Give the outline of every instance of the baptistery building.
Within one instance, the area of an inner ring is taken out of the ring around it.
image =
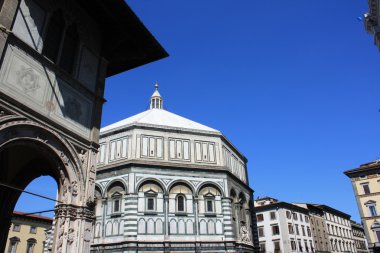
[[[101,129],[95,192],[96,196],[96,219],[92,248],[92,252],[253,252],[258,250],[255,215],[253,215],[253,190],[248,186],[247,167],[247,158],[219,131],[172,113],[163,108],[163,100],[157,86],[150,100],[150,108],[143,112],[107,126]]]

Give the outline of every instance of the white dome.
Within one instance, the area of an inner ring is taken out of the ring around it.
[[[125,128],[131,126],[146,126],[163,128],[168,129],[188,130],[198,132],[206,132],[220,134],[219,131],[209,127],[185,118],[176,114],[170,112],[163,109],[151,109],[138,114],[125,119],[102,128],[101,128],[100,132],[103,134],[107,132],[113,131]]]

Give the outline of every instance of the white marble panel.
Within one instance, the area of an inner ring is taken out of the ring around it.
[[[147,222],[147,233],[150,234],[154,234],[154,232],[155,234],[154,223],[153,219],[149,219]]]
[[[216,234],[223,234],[223,226],[221,221],[219,220],[217,220],[216,223]]]
[[[177,234],[177,223],[175,219],[172,219],[170,222],[170,234]]]
[[[215,234],[215,224],[213,220],[209,220],[207,224],[208,234],[211,235]]]
[[[186,233],[189,234],[193,234],[194,232],[194,227],[193,223],[194,225],[193,221],[189,220],[187,220],[186,223]]]
[[[161,219],[157,219],[156,222],[156,234],[162,234],[163,232],[163,221]]]
[[[183,219],[180,219],[178,222],[178,234],[185,234],[186,232],[185,223]]]
[[[144,219],[140,219],[138,222],[138,233],[141,234],[145,234],[146,232],[145,220]]]

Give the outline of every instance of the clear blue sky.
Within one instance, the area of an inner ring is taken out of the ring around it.
[[[316,1],[294,0],[290,1],[278,0],[269,1],[247,0],[236,1],[216,0],[201,1],[155,0],[128,0],[130,6],[168,52],[170,57],[107,79],[106,96],[108,102],[104,105],[102,127],[140,112],[146,109],[156,81],[160,84],[160,90],[166,109],[183,116],[222,131],[247,157],[250,185],[255,191],[255,196],[272,196],[288,202],[307,202],[327,204],[352,215],[356,221],[359,217],[350,181],[342,172],[380,157],[379,136],[380,116],[379,81],[380,54],[374,45],[372,36],[365,33],[363,21],[356,19],[368,10],[367,0],[322,0]]]

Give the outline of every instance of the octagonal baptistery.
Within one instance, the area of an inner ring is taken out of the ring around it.
[[[163,109],[163,101],[157,86],[151,98],[149,110],[107,126],[101,129],[96,184],[96,219],[92,252],[253,252],[255,248],[253,232],[256,225],[251,212],[253,191],[248,187],[246,159],[219,131],[182,117]]]

